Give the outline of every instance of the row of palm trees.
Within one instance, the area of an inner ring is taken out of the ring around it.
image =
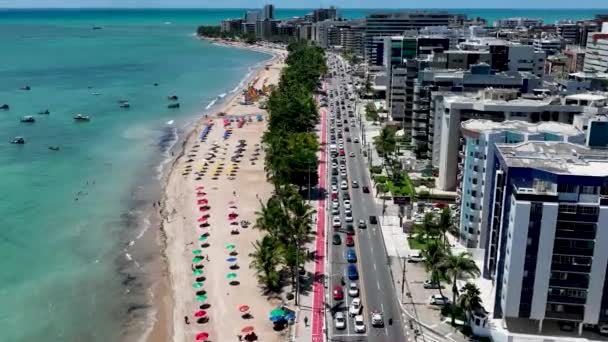
[[[293,43],[288,46],[287,66],[283,69],[278,86],[271,92],[267,105],[269,116],[269,124],[263,138],[264,147],[266,152],[265,167],[268,180],[274,185],[273,195],[264,203],[256,214],[255,228],[264,232],[263,237],[254,243],[253,247],[251,267],[255,270],[259,281],[269,293],[279,291],[282,286],[283,275],[289,274],[294,289],[298,291],[299,287],[297,283],[300,265],[309,257],[304,246],[314,238],[312,227],[314,210],[304,199],[298,190],[306,186],[309,190],[317,184],[318,156],[319,144],[314,129],[319,117],[313,94],[320,78],[326,71],[324,52],[320,48],[304,43]]]
[[[427,213],[420,224],[414,225],[411,237],[422,243],[421,253],[424,258],[425,269],[430,273],[431,281],[438,290],[442,297],[442,283],[451,284],[452,294],[451,321],[454,326],[458,307],[466,313],[473,312],[482,307],[479,288],[474,283],[466,283],[460,290],[456,281],[480,276],[480,270],[468,252],[462,252],[456,255],[451,251],[447,235],[453,228],[451,212],[449,208],[444,208],[439,215],[432,213]]]

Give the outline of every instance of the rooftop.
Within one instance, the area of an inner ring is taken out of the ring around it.
[[[518,144],[496,144],[497,149],[499,154],[509,167],[532,168],[558,174],[566,174],[582,176],[608,177],[608,150],[592,149],[585,146],[564,142],[529,141]]]
[[[525,133],[552,133],[567,136],[574,136],[582,134],[584,133],[569,124],[554,122],[529,123],[524,121],[513,120],[498,122],[481,119],[475,119],[462,122],[461,125],[462,129],[477,132],[493,132],[509,130],[510,131],[517,131]]]

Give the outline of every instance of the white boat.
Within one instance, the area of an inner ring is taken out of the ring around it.
[[[89,116],[85,116],[81,114],[77,114],[74,116],[74,120],[77,121],[90,121],[90,117]]]

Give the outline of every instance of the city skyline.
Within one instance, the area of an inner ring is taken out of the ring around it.
[[[90,0],[85,3],[81,0],[28,0],[17,2],[10,0],[0,0],[0,8],[212,8],[216,9],[249,8],[258,8],[270,2],[278,8],[301,9],[335,6],[340,8],[367,9],[381,8],[392,9],[502,9],[506,10],[513,9],[544,9],[548,7],[552,9],[599,9],[608,8],[604,0],[585,0],[574,3],[566,0],[542,0],[531,3],[523,0],[510,1],[508,7],[500,6],[491,6],[494,4],[479,0],[467,0],[459,2],[457,6],[453,6],[451,2],[443,0],[434,0],[426,1],[424,7],[416,7],[411,4],[393,0],[385,1],[381,7],[377,6],[377,2],[362,0],[348,1],[344,0],[313,2],[304,0],[296,1],[257,1],[229,0],[222,2],[220,7],[212,2],[207,3],[191,0],[180,0],[172,2],[161,0],[133,0],[129,1],[113,0]]]

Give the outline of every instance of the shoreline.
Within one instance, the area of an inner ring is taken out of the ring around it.
[[[205,108],[195,121],[188,124],[183,130],[187,132],[182,139],[178,139],[172,149],[173,157],[165,166],[167,168],[161,178],[162,198],[160,202],[160,206],[155,215],[159,228],[157,239],[160,250],[160,269],[161,279],[156,280],[152,288],[152,302],[155,309],[154,322],[141,340],[152,342],[163,342],[173,340],[177,340],[175,334],[176,310],[176,285],[173,281],[172,276],[176,271],[171,267],[172,259],[168,252],[171,244],[169,240],[171,233],[167,225],[170,221],[170,213],[167,205],[172,195],[169,188],[170,181],[181,175],[177,174],[180,162],[186,154],[188,146],[192,144],[204,123],[211,119],[217,119],[220,112],[228,112],[230,108],[236,104],[241,96],[243,89],[254,80],[259,79],[260,75],[266,70],[268,65],[274,65],[278,63],[282,55],[280,50],[266,48],[257,45],[251,46],[243,44],[213,40],[197,37],[199,39],[209,41],[213,44],[228,47],[244,49],[269,54],[270,58],[256,66],[249,76],[245,78],[229,93],[222,98],[220,103],[216,103],[209,108]]]

